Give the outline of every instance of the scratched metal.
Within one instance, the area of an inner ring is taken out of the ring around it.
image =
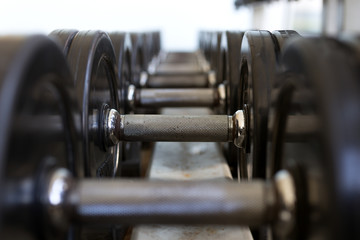
[[[231,178],[230,170],[216,143],[191,143],[181,142],[177,143],[169,142],[160,142],[155,144],[154,152],[152,162],[148,172],[148,178],[153,179],[194,180],[205,179],[223,181],[224,179]],[[133,228],[132,240],[216,240],[220,239],[235,240],[253,240],[248,227],[224,226],[173,226],[153,225],[151,226],[141,226]],[[207,108],[187,108],[185,109],[164,109],[162,114],[202,114],[206,115],[212,113]]]

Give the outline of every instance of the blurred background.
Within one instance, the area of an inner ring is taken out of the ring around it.
[[[360,0],[304,0],[292,1],[284,0],[259,2],[259,0],[184,0],[180,1],[164,0],[104,0],[100,1],[78,0],[64,0],[60,1],[48,0],[8,0],[2,2],[0,9],[0,35],[13,34],[48,33],[55,29],[62,28],[71,28],[80,30],[97,29],[108,31],[135,31],[158,30],[162,31],[162,40],[163,48],[167,50],[192,50],[197,48],[197,35],[199,30],[237,30],[260,29],[272,30],[279,29],[294,29],[303,34],[337,34],[341,31],[350,32],[359,32],[359,24],[356,20],[358,12],[355,10],[360,9]]]

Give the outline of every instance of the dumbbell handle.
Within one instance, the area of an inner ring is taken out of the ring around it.
[[[221,115],[195,116],[171,115],[121,115],[121,127],[120,140],[129,141],[153,141],[196,142],[230,142],[234,140],[233,132],[234,130],[232,116]]]
[[[290,230],[293,222],[296,201],[295,194],[295,186],[292,176],[285,170],[278,172],[274,179],[270,181],[261,180],[248,182],[225,181],[161,181],[112,179],[104,179],[100,180],[88,179],[74,180],[66,169],[59,168],[49,172],[47,180],[43,184],[47,183],[45,190],[42,194],[42,204],[53,224],[59,227],[65,227],[64,222],[82,224],[86,223],[91,224],[97,223],[106,224],[224,224],[255,226],[267,224],[277,224],[280,219],[282,231]],[[286,221],[281,220],[282,213],[287,216]]]
[[[184,115],[120,115],[115,109],[110,109],[106,114],[105,125],[105,139],[109,139],[109,145],[116,144],[120,141],[162,141],[185,142],[234,142],[237,147],[242,147],[242,143],[245,137],[245,119],[243,111],[237,111],[233,116],[221,115],[202,115],[196,116],[192,115],[188,116]]]
[[[214,88],[184,89],[161,89],[137,89],[134,91],[129,91],[129,93],[133,92],[134,96],[128,96],[129,103],[133,102],[134,107],[149,107],[153,108],[166,107],[215,107],[219,105],[221,101],[220,97],[220,93],[218,89]]]
[[[214,86],[216,83],[216,77],[214,71],[210,71],[206,73],[188,74],[175,74],[177,75],[171,74],[149,74],[145,72],[142,72],[140,78],[140,86],[150,88],[205,88],[210,86]]]
[[[250,182],[240,184],[236,182],[185,182],[130,180],[103,181],[89,180],[80,180],[70,194],[68,205],[73,207],[71,218],[80,223],[93,223],[97,222],[115,224],[217,224],[229,224],[259,226],[270,221],[275,197],[274,188],[263,182]]]

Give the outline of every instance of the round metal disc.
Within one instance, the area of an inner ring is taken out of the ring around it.
[[[248,127],[246,148],[241,150],[238,156],[240,164],[239,171],[242,178],[266,178],[266,162],[268,134],[268,126],[269,110],[271,103],[271,94],[277,80],[277,73],[280,68],[278,62],[282,44],[284,38],[289,36],[286,32],[273,34],[267,31],[247,31],[244,36],[241,46],[240,81],[239,86],[242,90],[240,93],[240,103],[244,106],[240,109],[244,109],[247,115],[247,123]],[[281,42],[277,39],[282,39]]]
[[[7,238],[6,230],[10,228],[10,239],[43,238],[45,234],[47,238],[56,239],[66,237],[59,233],[51,232],[50,228],[43,229],[47,222],[42,214],[42,210],[39,206],[39,201],[43,201],[38,194],[38,188],[45,183],[37,183],[39,167],[44,161],[53,161],[57,166],[69,168],[76,176],[76,132],[72,116],[77,113],[71,97],[72,78],[61,50],[55,43],[45,36],[33,36],[28,38],[16,37],[6,37],[0,38],[0,162],[0,187],[2,193],[0,199],[0,218],[3,217],[3,226],[0,232],[1,237]],[[27,203],[25,208],[19,207],[16,203],[26,199]]]
[[[49,36],[55,40],[63,49],[65,56],[68,54],[71,43],[75,36],[78,32],[78,30],[70,29],[58,29],[60,30],[55,30],[50,33]]]
[[[111,40],[115,51],[115,55],[118,72],[118,92],[120,107],[118,110],[121,114],[126,114],[131,112],[130,106],[128,105],[127,100],[128,88],[131,83],[131,42],[128,34],[120,32],[114,32],[109,34]]]
[[[240,54],[241,44],[244,33],[242,32],[234,32],[226,31],[226,42],[227,46],[226,57],[227,81],[228,79],[227,88],[227,103],[226,114],[231,115],[235,113],[238,110],[242,109],[241,99],[239,99],[239,94],[240,90],[239,85],[240,71],[239,67],[240,63]],[[236,178],[238,177],[238,165],[239,167],[238,158],[238,154],[239,150],[233,143],[229,143],[228,148],[228,154],[227,158],[233,177]]]
[[[143,44],[144,54],[144,59],[145,69],[147,69],[154,55],[154,47],[155,47],[154,43],[154,39],[153,32],[145,32],[143,35],[144,40]]]
[[[299,37],[300,36],[299,33],[293,30],[276,30],[278,31],[273,31],[272,34],[276,39],[275,44],[279,45],[277,46],[278,50],[276,51],[280,51],[282,50],[285,43],[291,38],[295,37]]]
[[[106,108],[110,108],[119,109],[119,105],[117,87],[116,61],[113,47],[109,37],[106,33],[99,31],[79,31],[73,38],[69,47],[64,45],[64,48],[69,48],[67,56],[68,63],[72,71],[74,78],[75,93],[79,107],[82,111],[81,115],[78,119],[82,130],[81,136],[82,148],[82,155],[84,170],[84,175],[90,177],[112,177],[116,175],[118,166],[121,148],[119,144],[112,147],[106,147],[102,138],[102,121],[104,117],[104,112]]]
[[[160,31],[155,31],[154,33],[153,31],[154,44],[153,49],[154,47],[154,54],[155,56],[159,55],[159,54],[161,50],[161,35]]]
[[[143,49],[143,37],[141,33],[130,33],[131,45],[132,46],[131,51],[131,70],[132,70],[131,74],[131,78],[132,84],[139,88],[140,84],[140,73],[145,70],[144,56]]]
[[[265,178],[265,165],[266,153],[268,112],[270,101],[270,96],[271,86],[274,81],[276,70],[276,54],[274,51],[274,43],[270,32],[266,31],[249,31],[244,35],[241,47],[241,65],[240,86],[242,86],[242,101],[248,116],[248,128],[247,147],[242,151],[241,162],[241,170],[240,174],[245,177],[253,178]]]
[[[223,79],[223,55],[221,42],[222,40],[222,32],[214,32],[212,33],[211,46],[211,56],[210,61],[211,69],[215,71],[216,73],[216,85],[222,83]]]
[[[227,114],[234,114],[238,110],[242,108],[242,99],[239,98],[240,92],[239,82],[240,76],[240,71],[239,67],[240,63],[240,52],[242,40],[244,33],[242,32],[226,32],[227,47],[228,49],[227,53],[228,73],[229,88],[228,92],[229,92],[228,102],[229,100]]]
[[[286,71],[291,73],[292,81],[285,80],[278,100],[277,115],[274,128],[281,133],[273,141],[277,148],[273,148],[272,157],[275,166],[280,169],[285,168],[293,171],[298,190],[298,202],[296,232],[298,239],[314,239],[314,237],[324,239],[360,239],[360,231],[357,225],[360,220],[360,210],[359,205],[360,197],[360,176],[358,172],[360,165],[360,68],[359,50],[343,43],[332,39],[320,38],[316,39],[298,39],[285,49],[283,60]],[[304,124],[293,124],[299,122]]]
[[[127,98],[128,88],[131,83],[130,75],[131,69],[131,42],[128,34],[122,33],[110,33],[109,35],[113,43],[115,51],[117,62],[120,83],[118,84],[120,100],[120,112],[124,114],[129,114],[134,113],[134,110],[130,108],[127,102]],[[120,165],[121,169],[118,173],[122,176],[130,176],[128,177],[136,176],[136,177],[140,176],[141,158],[140,154],[141,152],[141,143],[137,142],[122,142],[122,160]]]

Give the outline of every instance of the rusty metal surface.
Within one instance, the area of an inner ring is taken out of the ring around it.
[[[231,178],[231,174],[229,168],[216,143],[194,143],[180,142],[176,143],[172,142],[162,142],[156,143],[152,163],[148,173],[148,178],[153,179],[191,180],[215,180],[223,181]],[[152,225],[148,226],[140,226],[134,228],[131,240],[183,240],[187,239],[202,240],[222,239],[233,240],[253,240],[252,236],[248,227],[210,226],[175,226]],[[162,114],[211,114],[210,110],[203,108],[185,109],[164,109]]]

